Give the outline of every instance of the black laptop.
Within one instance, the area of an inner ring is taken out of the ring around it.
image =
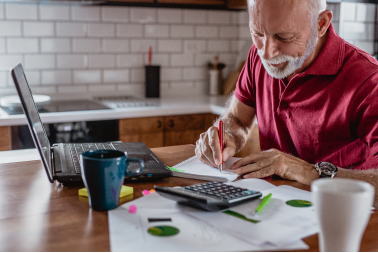
[[[148,147],[144,143],[138,142],[132,142],[128,143],[120,142],[92,143],[61,143],[50,145],[47,135],[33,99],[22,65],[20,64],[11,70],[12,77],[19,95],[32,137],[41,157],[42,162],[51,183],[55,180],[64,184],[82,181],[79,159],[79,155],[83,152],[88,150],[107,149],[113,149],[122,151],[127,153],[129,157],[140,158],[144,160],[145,167],[143,171],[140,175],[131,177],[125,177],[125,181],[134,180],[147,180],[165,178],[172,176],[172,173]],[[131,163],[130,166],[139,166],[139,163]]]

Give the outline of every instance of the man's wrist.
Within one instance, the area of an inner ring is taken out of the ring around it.
[[[221,121],[222,119],[224,128],[224,133],[228,135],[231,138],[235,145],[236,149],[235,153],[239,152],[244,144],[242,144],[242,141],[238,140],[241,138],[237,138],[240,136],[236,136],[235,131],[236,133],[236,128],[229,125],[233,123],[231,123],[229,118],[223,118],[219,117],[213,124],[213,126],[218,127],[218,123],[220,119]]]
[[[311,164],[308,171],[307,178],[308,181],[304,183],[307,185],[311,185],[312,181],[317,180],[315,179],[319,179],[319,174],[317,170],[316,169],[314,164]]]

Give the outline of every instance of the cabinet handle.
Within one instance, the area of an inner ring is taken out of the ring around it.
[[[162,121],[160,120],[158,120],[158,127],[159,129],[162,128]]]
[[[169,127],[172,128],[175,126],[174,120],[170,119],[172,120],[169,120]]]

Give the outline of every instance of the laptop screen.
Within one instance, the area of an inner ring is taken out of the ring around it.
[[[19,64],[11,71],[14,82],[21,101],[24,112],[27,118],[28,123],[30,131],[34,141],[35,145],[39,151],[41,158],[43,164],[45,168],[49,178],[50,182],[53,182],[53,174],[51,162],[51,148],[46,132],[42,123],[40,117],[33,99],[32,94],[27,81],[25,75],[23,68],[21,64]]]

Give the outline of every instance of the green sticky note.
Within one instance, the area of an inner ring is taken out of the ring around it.
[[[172,167],[167,166],[170,170],[180,172],[186,172],[183,170],[179,170]]]

